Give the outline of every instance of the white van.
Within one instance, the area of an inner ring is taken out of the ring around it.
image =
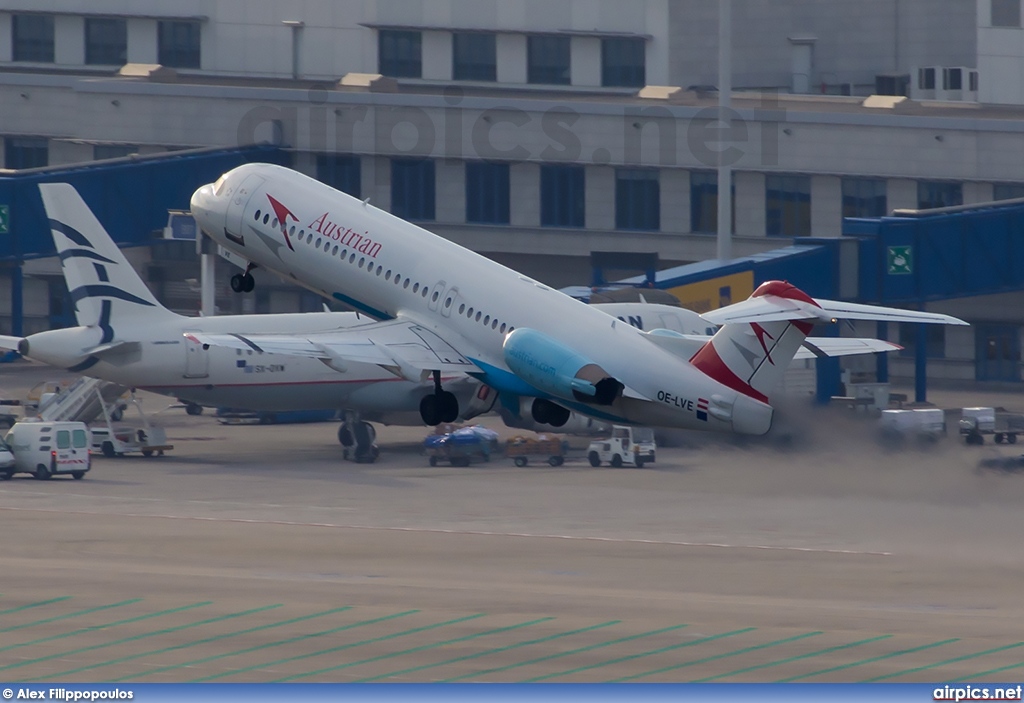
[[[91,466],[89,451],[90,441],[90,431],[83,422],[50,422],[34,420],[23,420],[15,424],[6,435],[6,442],[14,453],[15,464],[12,468],[0,469],[0,478],[8,479],[15,473],[32,473],[36,479],[45,480],[56,474],[71,474],[74,479],[82,479]]]

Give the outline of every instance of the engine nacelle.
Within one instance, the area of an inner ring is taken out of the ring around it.
[[[601,405],[611,405],[621,394],[624,386],[604,370],[573,349],[542,333],[528,328],[518,328],[506,337],[503,347],[505,363],[520,378],[538,389],[560,398]]]
[[[103,333],[98,327],[78,327],[57,329],[36,333],[20,341],[18,351],[22,356],[54,366],[65,368],[75,366],[88,358],[87,350],[96,346],[100,343]]]

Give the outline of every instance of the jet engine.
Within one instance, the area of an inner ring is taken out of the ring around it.
[[[602,368],[571,348],[540,332],[529,328],[518,328],[507,336],[503,345],[504,359],[509,368],[519,377],[536,388],[559,398],[600,405],[611,405],[621,394],[624,386]]]

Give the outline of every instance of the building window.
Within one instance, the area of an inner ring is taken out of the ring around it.
[[[54,50],[55,40],[54,19],[53,15],[31,14],[15,14],[12,18],[12,56],[14,61],[46,63],[54,63]]]
[[[124,65],[127,60],[127,25],[125,19],[107,18],[85,18],[85,63],[92,65]]]
[[[528,64],[527,79],[530,84],[546,84],[569,85],[571,81],[570,64],[570,38],[566,36],[535,35],[528,37]]]
[[[316,178],[327,185],[357,198],[361,198],[361,162],[359,156],[338,154],[317,154],[316,159]]]
[[[660,229],[660,183],[657,169],[634,169],[622,168],[616,170],[616,228],[626,230],[641,230],[656,231]]]
[[[138,146],[134,145],[112,144],[96,144],[93,148],[93,159],[97,161],[127,157],[127,156],[138,153]]]
[[[435,161],[428,159],[391,159],[391,213],[404,219],[420,221],[431,221],[435,219]]]
[[[602,85],[608,87],[642,87],[646,84],[645,67],[645,41],[641,38],[604,38],[602,42]]]
[[[200,43],[200,23],[195,21],[168,21],[158,21],[158,61],[161,65],[174,68],[199,69],[201,64]]]
[[[378,48],[379,52],[378,61],[378,70],[382,75],[399,78],[420,78],[422,74],[422,33],[415,31],[380,30]]]
[[[570,227],[581,228],[585,226],[585,170],[583,166],[571,165],[542,165],[540,169],[541,225],[547,227]]]
[[[718,226],[718,196],[717,173],[710,171],[691,171],[690,179],[691,233],[716,233]],[[735,181],[731,190],[733,197],[731,201],[732,227],[735,232]]]
[[[1002,184],[995,184],[993,188],[993,200],[997,201],[1024,198],[1024,183],[1004,183]]]
[[[809,236],[811,232],[810,219],[810,178],[805,176],[768,175],[766,179],[766,232],[768,236]]]
[[[926,329],[927,336],[926,357],[931,358],[945,358],[945,325],[927,324]],[[901,323],[899,327],[899,343],[903,348],[898,355],[912,357],[916,355],[917,335],[918,335],[917,324],[911,323]]]
[[[960,68],[943,68],[943,90],[962,90],[963,76],[963,70]]]
[[[6,169],[25,169],[43,167],[48,166],[48,140],[44,138],[21,138],[7,137],[4,143],[4,163]]]
[[[453,80],[496,81],[496,35],[487,33],[463,33],[455,32],[453,36]]]
[[[918,72],[918,87],[923,90],[935,90],[935,70],[933,66],[928,68],[920,68]]]
[[[918,209],[930,209],[963,205],[962,183],[934,181],[919,181],[918,186]]]
[[[994,27],[1004,27],[1021,28],[1021,0],[991,0],[991,25]]]
[[[466,220],[471,223],[494,224],[509,224],[510,209],[509,196],[510,190],[509,163],[468,162],[465,166],[466,190]]]
[[[887,215],[887,182],[883,179],[861,178],[843,178],[841,183],[842,199],[842,217],[875,218]]]

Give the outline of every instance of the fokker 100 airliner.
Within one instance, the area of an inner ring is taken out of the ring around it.
[[[192,213],[206,234],[255,266],[267,268],[329,298],[338,299],[378,321],[332,332],[234,335],[198,332],[190,337],[201,344],[311,357],[341,369],[351,363],[372,363],[412,382],[433,378],[434,391],[420,401],[421,419],[430,426],[458,416],[459,399],[442,385],[443,374],[466,373],[497,390],[504,406],[519,408],[521,398],[533,398],[530,410],[535,421],[558,426],[575,410],[599,419],[626,423],[761,435],[769,430],[774,412],[767,397],[816,324],[834,324],[838,318],[955,324],[967,324],[947,315],[813,299],[785,281],[764,282],[748,300],[702,315],[710,323],[723,325],[711,338],[664,330],[644,331],[388,213],[285,167],[249,163],[196,190],[191,201]],[[844,353],[845,339],[811,344],[816,354]],[[249,271],[234,281],[235,290],[252,290]]]

